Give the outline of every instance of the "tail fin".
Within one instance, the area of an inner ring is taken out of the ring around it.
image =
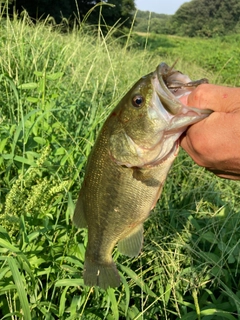
[[[120,278],[115,264],[113,263],[115,262],[103,264],[97,263],[90,261],[86,258],[84,266],[84,271],[83,276],[85,285],[91,286],[95,286],[96,285],[104,289],[106,289],[109,287],[118,287],[120,284]]]

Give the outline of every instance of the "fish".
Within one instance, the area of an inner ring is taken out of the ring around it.
[[[171,166],[178,153],[179,147],[179,137],[189,126],[207,117],[211,111],[186,106],[179,101],[180,96],[189,94],[198,84],[207,83],[207,79],[193,81],[186,75],[162,62],[157,66],[156,70],[140,78],[112,111],[103,125],[88,158],[83,182],[80,190],[73,217],[74,224],[79,228],[88,228],[88,241],[86,249],[83,274],[84,284],[88,286],[98,286],[104,289],[120,286],[120,277],[115,263],[112,257],[112,253],[116,245],[121,254],[131,257],[135,257],[140,253],[143,243],[143,224],[156,204],[161,194],[163,186]]]

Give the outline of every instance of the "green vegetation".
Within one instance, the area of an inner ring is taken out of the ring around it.
[[[138,33],[134,35],[135,42],[135,46],[139,48],[146,49],[156,56],[157,55],[169,57],[174,57],[188,61],[202,67],[209,75],[214,83],[224,84],[225,83],[235,86],[240,86],[240,76],[239,63],[240,49],[238,45],[240,39],[240,35],[238,34],[221,37],[217,37],[210,39],[181,37],[177,36],[158,35],[153,33],[147,34]]]
[[[87,238],[85,229],[77,230],[72,224],[71,219],[83,176],[86,160],[101,124],[122,96],[139,77],[151,71],[163,60],[170,64],[180,57],[177,68],[195,79],[206,76],[217,81],[229,65],[219,60],[217,71],[207,66],[206,53],[214,62],[215,42],[206,42],[210,52],[201,51],[202,43],[197,40],[193,44],[192,39],[165,37],[131,40],[129,34],[119,42],[113,35],[114,30],[103,37],[100,29],[94,32],[86,27],[63,35],[46,21],[33,25],[26,15],[22,20],[1,20],[0,47],[0,135],[0,172],[1,176],[0,199],[0,319],[61,319],[115,319],[205,319],[240,319],[240,309],[239,267],[240,259],[239,239],[240,225],[239,204],[240,192],[237,182],[218,179],[193,163],[182,150],[169,175],[161,198],[151,217],[145,224],[145,242],[141,255],[135,259],[129,259],[114,251],[123,284],[117,289],[104,290],[83,286],[82,271]],[[140,40],[145,44],[147,39],[153,51],[135,49]],[[227,84],[232,84],[232,78],[221,78]],[[237,44],[232,50],[238,52]],[[183,50],[184,43],[189,50]]]
[[[170,21],[171,27],[170,25],[171,33],[183,36],[191,36],[189,37],[197,36],[210,37],[229,34],[229,33],[238,32],[239,30],[239,26],[240,4],[238,0],[192,0],[192,1],[184,3],[177,11]]]
[[[159,14],[152,12],[139,10],[138,12],[137,10],[136,20],[134,26],[134,31],[139,32],[149,32],[159,34],[167,34],[169,31],[169,23],[171,16],[169,15],[163,14]]]
[[[118,29],[125,27],[130,28],[134,17],[135,5],[133,0],[102,0],[104,1],[96,0],[53,0],[49,1],[43,0],[34,1],[30,0],[1,0],[1,3],[7,4],[9,9],[10,14],[16,13],[20,14],[26,10],[33,21],[41,19],[43,20],[50,16],[54,20],[59,24],[64,19],[68,26],[76,23],[80,24],[84,21],[93,25],[98,26],[99,22],[106,27],[107,26],[114,26],[118,25]],[[101,12],[101,19],[99,20],[100,14]]]
[[[240,4],[238,0],[191,0],[191,1],[183,3],[179,8],[174,15],[167,15],[152,13],[148,11],[139,11],[137,15],[135,31],[140,32],[146,32],[148,31],[159,34],[169,34],[181,36],[196,37],[205,37],[209,38],[213,37],[226,35],[230,34],[239,33],[239,28]]]

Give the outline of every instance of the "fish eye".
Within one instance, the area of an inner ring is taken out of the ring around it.
[[[138,108],[142,107],[142,106],[144,102],[144,97],[140,95],[135,95],[132,99],[133,106]]]

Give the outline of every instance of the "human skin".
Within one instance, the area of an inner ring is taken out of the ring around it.
[[[199,122],[189,127],[187,131],[181,136],[180,144],[183,148],[197,164],[204,167],[220,177],[229,179],[240,180],[240,88],[236,88],[209,84],[201,84],[187,96],[180,97],[180,100],[186,105],[203,109],[210,109],[214,111],[210,116]]]

